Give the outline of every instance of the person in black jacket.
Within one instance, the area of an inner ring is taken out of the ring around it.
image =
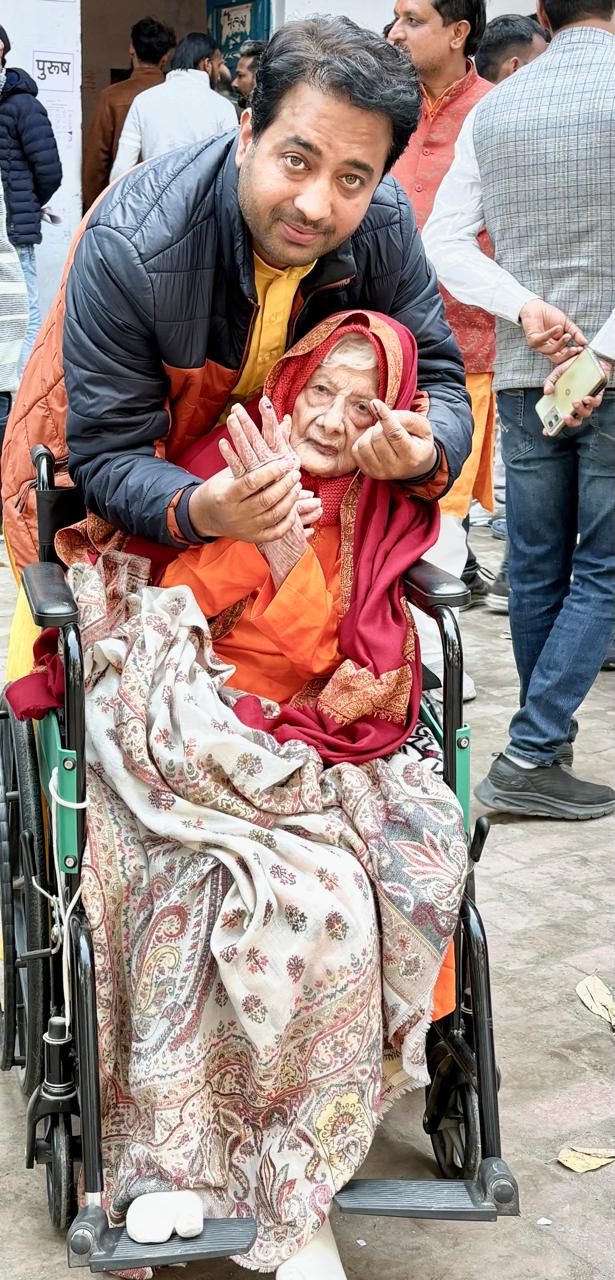
[[[55,138],[46,110],[37,99],[38,88],[32,78],[21,68],[6,68],[6,56],[11,46],[6,31],[0,26],[0,50],[2,57],[0,72],[0,168],[6,203],[8,237],[17,250],[26,283],[28,296],[28,325],[20,359],[19,372],[23,369],[41,323],[36,268],[35,245],[41,242],[41,211],[58,189],[62,179],[62,170]]]
[[[335,311],[365,308],[390,315],[411,329],[418,343],[418,381],[428,400],[425,413],[400,413],[394,447],[377,425],[367,433],[356,460],[365,474],[408,482],[423,498],[438,498],[458,474],[470,448],[472,424],[461,358],[444,316],[435,275],[424,255],[411,208],[399,184],[383,176],[403,150],[419,117],[420,93],[412,63],[378,36],[343,18],[324,17],[287,24],[275,33],[262,57],[251,109],[243,114],[239,132],[151,160],[123,177],[98,203],[77,247],[67,281],[63,352],[68,408],[66,427],[70,472],[91,511],[119,529],[177,547],[222,535],[257,543],[279,538],[294,521],[297,478],[283,461],[267,465],[261,473],[234,480],[227,471],[204,483],[177,464],[183,444],[207,433],[234,399],[247,400],[262,387],[267,370],[292,342]]]

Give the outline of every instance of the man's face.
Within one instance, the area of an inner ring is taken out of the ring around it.
[[[232,82],[233,87],[244,100],[248,99],[254,87],[255,80],[255,76],[254,72],[251,68],[254,63],[254,58],[241,56],[237,64],[235,77]]]
[[[427,79],[432,72],[440,70],[450,55],[454,24],[445,27],[441,16],[433,6],[430,0],[397,0],[395,7],[396,22],[388,37],[389,41],[403,48],[413,62],[421,79]]]
[[[237,155],[239,172],[238,195],[240,207],[258,252],[274,266],[305,266],[345,241],[361,223],[383,173],[392,140],[392,126],[385,116],[357,108],[344,100],[301,83],[286,93],[280,103],[277,116],[259,138],[254,141],[249,110],[241,118]]]
[[[223,58],[220,50],[216,48],[209,62],[207,68],[209,75],[211,87],[217,89],[220,79],[220,70],[223,64]]]
[[[357,468],[352,453],[352,445],[375,420],[370,401],[378,395],[378,377],[376,368],[360,371],[341,366],[333,367],[322,365],[317,368],[297,398],[293,411],[290,444],[299,456],[301,467],[313,476],[334,477],[350,473]]]

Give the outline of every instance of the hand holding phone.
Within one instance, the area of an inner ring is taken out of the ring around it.
[[[544,426],[544,434],[552,438],[556,436],[567,426],[579,425],[582,416],[575,422],[575,405],[589,397],[593,397],[599,394],[607,384],[607,376],[602,365],[592,350],[587,346],[581,353],[550,375],[550,379],[555,385],[554,392],[544,396],[536,403],[536,411]]]

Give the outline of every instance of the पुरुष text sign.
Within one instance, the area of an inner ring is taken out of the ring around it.
[[[55,92],[72,92],[74,75],[74,53],[60,52],[34,51],[32,57],[32,70],[33,76],[39,86],[43,86],[47,90],[51,89]]]

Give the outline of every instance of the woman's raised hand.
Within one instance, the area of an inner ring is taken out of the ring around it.
[[[377,479],[392,480],[409,480],[424,474],[435,464],[437,456],[431,425],[425,416],[412,412],[392,410],[382,400],[376,399],[371,402],[377,421],[375,425],[365,430],[353,446],[352,452],[358,466],[363,473]]]

